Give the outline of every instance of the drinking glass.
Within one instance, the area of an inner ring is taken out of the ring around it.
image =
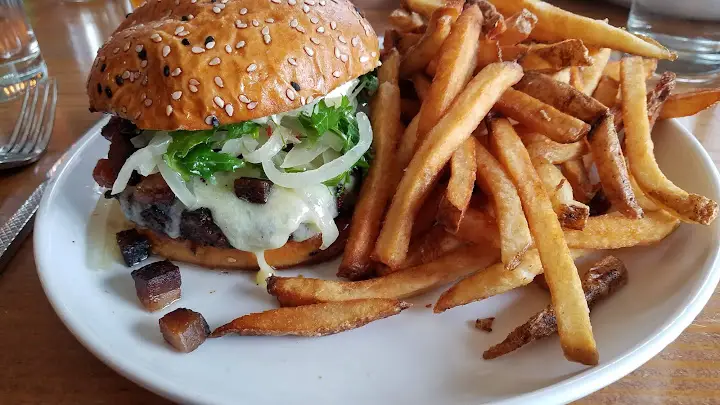
[[[26,87],[34,85],[39,80],[47,76],[47,68],[43,59],[34,33],[29,23],[21,0],[0,0],[0,102],[14,98],[21,94]]]
[[[677,73],[679,80],[698,83],[711,81],[717,79],[720,73],[720,0],[633,0],[627,26],[629,31],[647,36],[676,51],[679,58],[673,62],[663,61],[659,63],[658,71],[671,70]]]

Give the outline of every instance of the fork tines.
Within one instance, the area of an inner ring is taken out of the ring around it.
[[[4,157],[20,160],[32,159],[32,157],[40,155],[48,145],[53,127],[57,97],[57,84],[53,77],[38,83],[34,86],[30,86],[25,93],[21,108],[15,126],[7,144],[0,146],[0,161]]]

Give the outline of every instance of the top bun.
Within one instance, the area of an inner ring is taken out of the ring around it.
[[[378,39],[370,24],[348,0],[150,0],[131,13],[98,52],[86,85],[92,110],[108,112],[130,120],[143,129],[172,130],[197,130],[210,128],[214,125],[245,121],[295,109],[329,92],[336,87],[373,69],[379,64]]]

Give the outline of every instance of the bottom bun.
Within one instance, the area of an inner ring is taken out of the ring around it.
[[[220,269],[259,270],[255,253],[229,248],[221,248],[210,246],[202,246],[183,239],[174,239],[145,228],[138,228],[138,231],[149,239],[153,253],[166,259],[183,262],[209,268]],[[343,251],[347,239],[348,227],[343,224],[337,223],[341,233],[338,238],[331,246],[324,250],[320,249],[322,241],[321,234],[301,242],[289,241],[280,248],[265,251],[265,259],[269,265],[277,269],[289,268],[303,264],[315,264],[330,260],[340,255]]]

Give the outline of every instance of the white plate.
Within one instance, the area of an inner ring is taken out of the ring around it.
[[[436,315],[424,305],[434,303],[439,291],[411,300],[415,306],[399,315],[349,332],[321,338],[226,337],[209,341],[191,354],[177,354],[164,343],[156,324],[159,317],[177,307],[188,307],[204,314],[212,329],[240,315],[276,307],[274,300],[252,283],[252,274],[239,272],[229,274],[182,265],[182,299],[172,307],[150,315],[139,306],[128,269],[117,262],[102,270],[89,265],[88,226],[99,197],[90,174],[97,160],[107,154],[107,141],[96,135],[79,141],[44,197],[35,226],[35,253],[39,275],[49,300],[66,325],[88,349],[121,374],[162,395],[181,402],[212,403],[412,404],[561,403],[577,399],[613,382],[644,363],[675,339],[703,308],[718,282],[718,220],[710,227],[683,225],[659,245],[616,251],[629,267],[629,284],[593,311],[592,320],[602,362],[593,369],[565,361],[555,336],[493,361],[482,361],[482,350],[502,340],[509,331],[548,303],[548,294],[533,286]],[[655,133],[658,161],[669,177],[686,189],[720,200],[718,172],[699,142],[674,121],[658,123]],[[335,264],[291,271],[284,274],[332,277]],[[497,316],[492,334],[475,330],[469,321],[487,316]]]

